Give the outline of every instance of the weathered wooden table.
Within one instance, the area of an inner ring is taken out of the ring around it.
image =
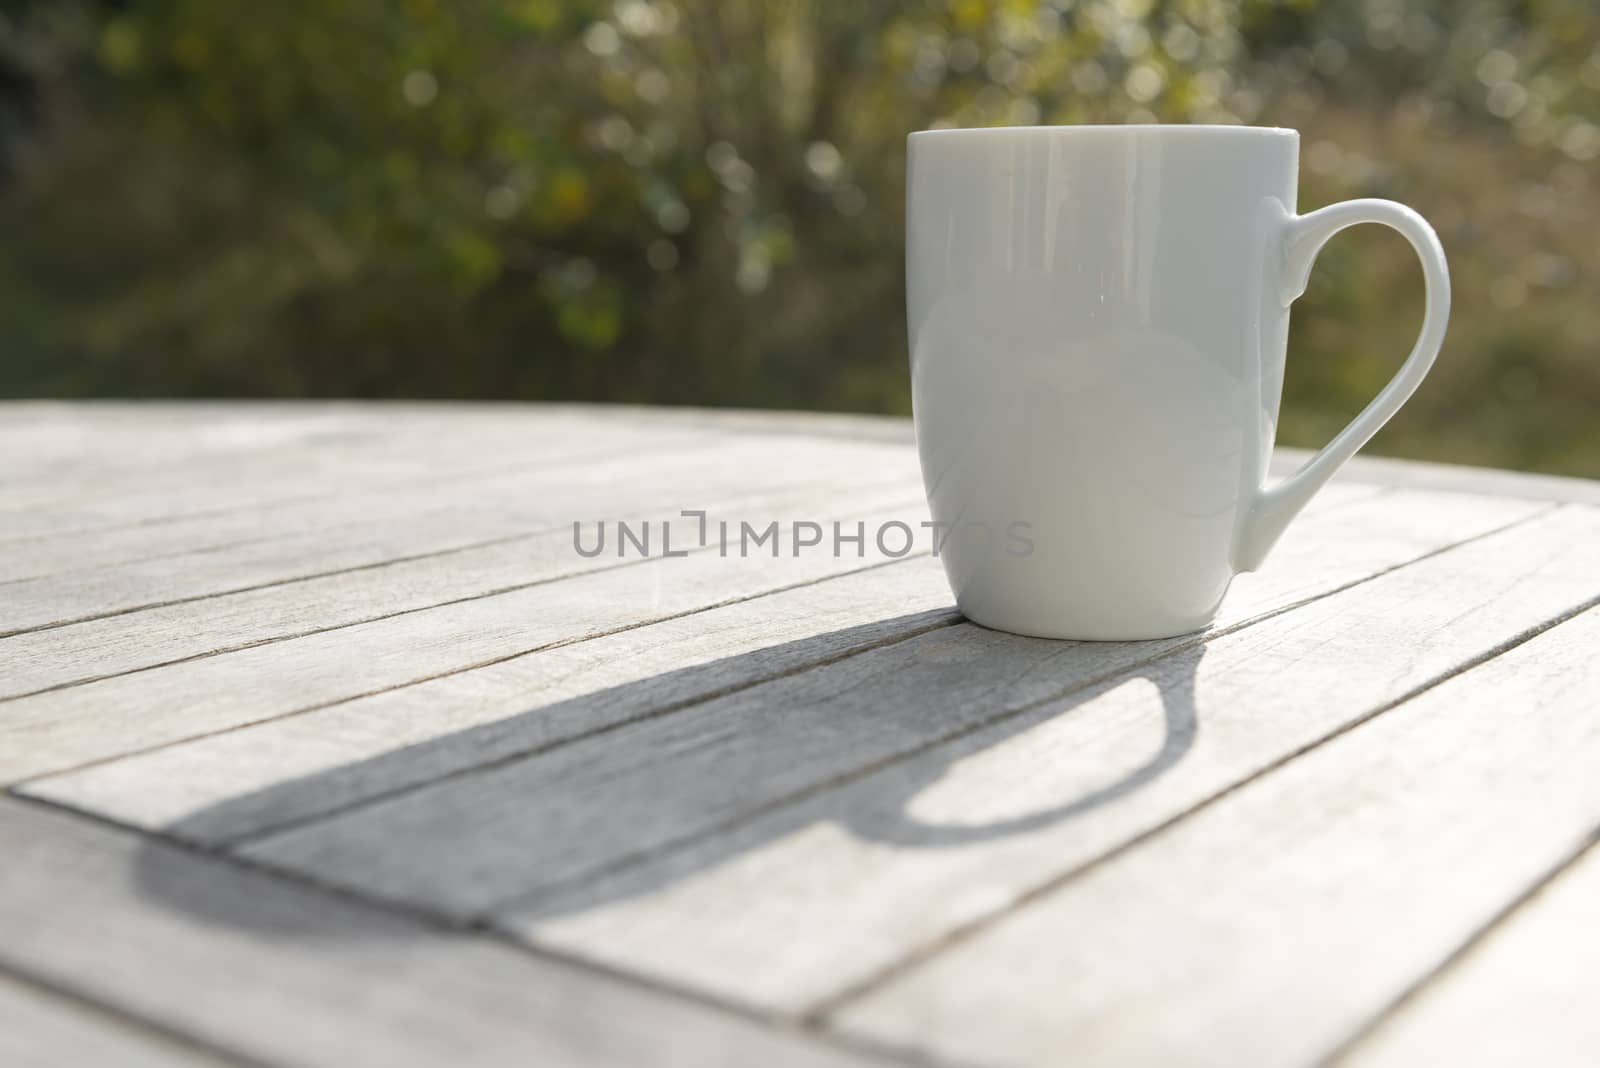
[[[1041,1064],[1600,1064],[1600,483],[1359,460],[1296,522],[1264,571],[1238,580],[1211,633],[1157,643],[1073,644],[1015,638],[963,623],[925,547],[900,559],[870,532],[925,516],[908,423],[883,419],[577,407],[23,404],[0,405],[0,955],[0,1064],[625,1065]],[[670,519],[684,509],[759,528],[781,519],[779,555],[699,552],[616,556],[615,522]],[[793,551],[796,520],[869,531],[860,549]],[[593,533],[612,523],[605,552],[577,552]]]

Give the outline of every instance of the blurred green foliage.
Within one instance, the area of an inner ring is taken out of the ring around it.
[[[927,126],[1049,122],[1236,121],[1297,126],[1304,134],[1302,209],[1360,194],[1402,198],[1436,222],[1451,257],[1458,297],[1450,340],[1433,376],[1377,443],[1381,452],[1600,476],[1600,241],[1600,9],[1590,0],[273,0],[6,0],[0,7],[0,89],[32,107],[0,107],[0,183],[1,393],[12,395],[334,395],[592,399],[905,411],[909,402],[902,309],[904,133]],[[1296,314],[1281,441],[1316,445],[1370,399],[1409,348],[1420,316],[1420,271],[1398,237],[1366,230],[1331,246]]]

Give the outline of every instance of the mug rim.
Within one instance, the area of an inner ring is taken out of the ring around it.
[[[1026,134],[1056,136],[1070,136],[1078,134],[1149,136],[1153,135],[1212,134],[1299,138],[1299,130],[1287,127],[1236,124],[1142,123],[1119,124],[1042,124],[1021,126],[955,127],[926,129],[912,132],[907,137],[911,139],[955,135],[974,137],[998,134]]]

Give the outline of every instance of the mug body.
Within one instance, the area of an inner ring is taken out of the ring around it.
[[[1130,126],[944,130],[912,134],[908,148],[908,317],[916,438],[939,551],[961,611],[978,624],[1033,636],[1087,639],[1141,639],[1187,633],[1210,623],[1234,573],[1234,554],[1245,511],[1263,482],[1276,424],[1288,323],[1277,236],[1296,202],[1298,135],[1290,130],[1238,127]]]

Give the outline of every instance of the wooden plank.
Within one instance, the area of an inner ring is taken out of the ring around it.
[[[347,405],[338,408],[317,403],[269,404],[188,402],[20,401],[0,401],[0,447],[8,477],[29,476],[34,464],[78,463],[101,441],[118,451],[108,463],[135,463],[145,458],[158,462],[180,459],[196,448],[221,449],[268,448],[324,432],[363,427],[372,423],[372,408]]]
[[[207,555],[264,542],[279,544],[294,538],[334,537],[353,528],[389,529],[394,538],[406,537],[408,527],[421,517],[442,523],[455,516],[463,526],[552,519],[561,502],[555,491],[566,494],[614,479],[661,477],[660,468],[677,471],[706,461],[706,453],[725,452],[738,443],[702,434],[636,436],[626,433],[607,437],[590,452],[551,451],[548,455],[479,471],[441,469],[429,478],[397,485],[362,483],[336,495],[314,494],[303,500],[224,509],[131,524],[8,541],[0,558],[0,581],[9,582],[104,569],[103,574],[136,576],[127,565],[190,555],[203,565]],[[245,555],[241,567],[257,566]],[[110,611],[110,601],[98,604],[101,611]],[[63,607],[59,618],[70,618],[69,608]]]
[[[264,428],[246,423],[216,425],[185,454],[160,463],[131,427],[129,432],[87,436],[81,453],[73,459],[0,482],[0,516],[12,517],[24,510],[37,514],[103,505],[107,500],[184,487],[202,494],[229,480],[235,493],[251,483],[264,490],[291,478],[298,492],[366,469],[379,476],[404,464],[413,469],[419,456],[408,453],[395,434],[375,425],[341,425],[289,437],[270,423]],[[230,432],[247,440],[258,436],[266,428],[269,443],[257,448],[219,448],[212,442]],[[347,460],[351,468],[340,470],[334,459]]]
[[[29,789],[63,803],[113,814],[117,819],[208,842],[254,834],[492,760],[542,748],[661,709],[676,707],[918,632],[929,624],[923,614],[951,603],[941,569],[930,559],[843,578],[573,645],[560,646],[404,688],[38,781]],[[1429,510],[1376,503],[1366,487],[1330,490],[1285,550],[1288,567],[1265,580],[1249,579],[1234,593],[1230,618],[1279,607],[1318,592],[1313,580],[1363,573],[1434,546],[1418,518]],[[1360,530],[1331,571],[1320,547],[1312,557],[1324,569],[1301,577],[1296,562],[1316,539],[1345,536]],[[263,750],[275,753],[271,764],[258,760]],[[1365,499],[1367,510],[1348,507]]]
[[[95,404],[62,405],[55,417],[10,422],[0,412],[0,445],[9,461],[0,474],[0,501],[11,506],[123,491],[211,470],[227,462],[238,466],[241,473],[266,474],[298,467],[315,469],[341,451],[347,459],[376,458],[385,444],[398,451],[422,454],[431,445],[440,457],[470,461],[495,448],[523,457],[538,456],[541,445],[576,445],[583,428],[622,425],[593,411],[572,411],[559,406],[528,406],[516,409],[390,404],[240,404],[192,407],[186,404],[119,407]]]
[[[297,455],[270,457],[271,473],[254,476],[226,462],[208,471],[195,464],[176,465],[164,479],[131,486],[123,493],[87,493],[80,485],[61,501],[30,504],[7,494],[0,511],[0,536],[8,540],[97,532],[133,525],[209,515],[243,508],[300,503],[386,486],[442,485],[463,477],[541,469],[556,460],[619,451],[615,443],[596,444],[575,430],[554,436],[547,448],[522,453],[511,445],[469,441],[457,449],[443,443],[429,450],[425,438],[402,445],[375,441],[368,456],[351,447],[310,446]],[[638,442],[637,448],[676,444],[671,435],[657,433]],[[683,431],[676,440],[707,439],[707,434]]]
[[[509,948],[480,936],[444,932],[280,880],[21,802],[0,799],[0,958],[1,964],[176,1032],[263,1062],[352,1066],[437,1065],[857,1065],[866,1059],[703,1006]]]
[[[179,464],[199,455],[244,457],[293,447],[310,440],[335,441],[348,436],[378,433],[371,419],[311,409],[276,412],[237,413],[231,418],[199,418],[187,413],[151,413],[137,420],[111,418],[91,406],[62,406],[52,418],[17,419],[15,407],[3,406],[0,415],[0,501],[12,490],[56,479],[58,493],[64,480],[86,476],[101,477],[114,472],[128,477],[148,469]]]
[[[250,842],[242,850],[252,858],[459,917],[474,917],[512,900],[557,895],[624,865],[665,853],[868,770],[1072,692],[1173,650],[1198,647],[1195,638],[1133,643],[1070,643],[1022,639],[964,624],[872,651],[591,739],[431,786],[295,830]],[[1436,570],[1417,564],[1368,594],[1363,586],[1313,616],[1393,608],[1383,597],[1415,569],[1432,576]],[[1337,570],[1338,546],[1322,543],[1324,575]],[[1577,565],[1567,562],[1557,577],[1568,587]],[[1461,555],[1477,565],[1484,557],[1465,549]],[[1258,614],[1235,605],[1244,623]],[[1141,760],[1150,738],[1134,741]],[[1505,539],[1489,538],[1499,552],[1507,551]],[[1399,502],[1389,501],[1390,514],[1405,510]],[[1600,515],[1586,529],[1600,532]],[[1447,581],[1460,584],[1459,569]]]
[[[385,484],[398,486],[447,480],[464,474],[501,472],[545,465],[562,456],[580,457],[613,448],[615,440],[627,439],[638,449],[693,438],[709,439],[726,435],[681,425],[671,429],[646,421],[634,424],[532,409],[523,419],[455,419],[396,417],[379,432],[348,431],[331,440],[314,440],[244,458],[197,455],[179,463],[151,468],[135,478],[114,470],[101,476],[93,459],[112,445],[96,445],[68,478],[46,478],[33,485],[0,487],[0,531],[7,540],[94,530],[266,504],[311,500]]]
[[[1595,976],[1600,976],[1600,848],[1592,838],[1584,854],[1438,977],[1339,1061],[1354,1068],[1401,1068],[1430,1063],[1466,1068],[1526,1064],[1550,1068],[1591,1068],[1600,1061],[1600,1016],[1596,1012]],[[1593,699],[1577,713],[1593,713]]]
[[[10,1068],[61,1068],[68,1065],[115,1065],[119,1068],[215,1068],[230,1062],[144,1029],[131,1026],[82,1003],[67,999],[0,973],[0,1063]]]
[[[1334,739],[936,956],[841,1013],[839,1027],[904,1047],[1000,1063],[1315,1063],[1429,972],[1591,835],[1600,818],[1600,732],[1592,715],[1600,685],[1600,611],[1591,610]],[[1329,698],[1313,678],[1296,678],[1300,704],[1261,705],[1262,712],[1309,714]],[[1248,681],[1236,669],[1234,688],[1206,700],[1219,716],[1245,695]],[[1486,561],[1475,592],[1458,600],[1503,612],[1506,600],[1481,600],[1493,578]],[[1531,538],[1498,565],[1520,572]],[[1594,559],[1592,531],[1581,551]],[[1269,715],[1256,728],[1274,730]]]
[[[1340,478],[1396,488],[1414,488],[1600,505],[1600,480],[1376,456],[1361,455],[1355,458],[1341,471]]]
[[[605,404],[590,406],[585,410],[602,413],[618,413],[629,420],[648,419],[667,425],[686,423],[742,434],[775,434],[803,436],[816,440],[835,439],[913,445],[915,440],[911,418],[900,416],[790,410],[713,408],[684,406],[662,407],[634,407]]]
[[[1600,504],[1600,480],[1559,476],[1381,456],[1363,452],[1340,468],[1334,483],[1371,485],[1394,489],[1411,489],[1509,497],[1565,503]],[[1269,470],[1275,478],[1287,477],[1313,456],[1312,450],[1279,446],[1274,450]]]
[[[885,559],[874,544],[866,544],[861,556],[781,552],[777,557],[721,558],[718,548],[584,574],[271,643],[41,693],[0,703],[0,782],[28,778],[397,687],[530,652],[700,610],[857,569]],[[917,526],[926,506],[882,512],[860,511],[832,502],[871,531],[890,519]],[[140,652],[141,635],[128,636]],[[73,627],[40,633],[55,636]]]
[[[28,630],[291,581],[558,528],[570,530],[570,517],[600,506],[605,499],[598,487],[617,481],[641,495],[674,466],[708,461],[727,447],[698,440],[676,450],[668,448],[643,458],[631,453],[580,463],[564,458],[554,470],[532,470],[404,488],[388,487],[309,501],[297,506],[270,506],[209,515],[190,523],[150,524],[79,536],[94,549],[112,548],[121,557],[131,540],[142,548],[142,558],[116,558],[107,566],[62,568],[70,548],[55,549],[43,554],[50,572],[1,585],[0,632],[7,636]],[[9,565],[20,570],[32,564],[23,553]],[[193,545],[194,535],[204,530],[205,544]]]
[[[313,532],[358,520],[380,521],[419,513],[462,508],[462,502],[491,498],[496,516],[515,503],[520,511],[535,511],[540,503],[524,482],[534,471],[568,471],[576,464],[610,456],[644,466],[663,454],[701,442],[721,442],[726,449],[751,448],[764,451],[782,444],[769,439],[803,437],[805,428],[815,423],[824,440],[877,442],[878,421],[867,421],[862,435],[846,433],[853,424],[838,417],[776,419],[764,433],[729,420],[680,416],[669,410],[619,408],[577,408],[554,434],[541,434],[553,414],[567,412],[565,405],[513,406],[528,427],[511,453],[513,472],[496,474],[507,461],[507,449],[492,453],[496,467],[478,473],[440,468],[430,479],[391,486],[354,485],[341,494],[255,507],[246,506],[133,524],[12,540],[1,527],[0,581],[9,581],[222,547],[263,538],[263,532]],[[368,405],[376,415],[354,425],[374,423],[387,427],[397,450],[428,450],[435,441],[473,437],[442,421],[437,413],[421,425],[410,411],[415,405]],[[486,419],[478,409],[444,405],[469,427]],[[894,465],[914,464],[913,456],[874,449],[872,455],[895,456]],[[685,459],[674,471],[692,470],[694,462]],[[99,451],[116,451],[120,444],[110,440]]]
[[[796,1016],[816,1012],[847,991],[872,983],[957,931],[986,921],[1047,885],[1360,717],[1492,651],[1583,598],[1600,594],[1600,562],[1578,542],[1600,528],[1595,516],[1560,515],[1449,552],[1105,681],[812,796],[778,806],[742,823],[729,819],[682,845],[625,863],[584,883],[535,893],[505,909],[500,922],[542,944]],[[944,631],[924,641],[921,660],[902,663],[897,677],[908,689],[930,676],[939,637],[974,670],[1018,652]],[[342,862],[312,851],[314,828],[262,855],[335,872]],[[678,784],[671,768],[638,772],[640,787],[667,798]],[[468,828],[462,845],[512,851],[519,838]],[[686,788],[673,806],[697,815],[712,787]],[[524,826],[556,834],[565,824],[528,805]],[[916,712],[943,725],[961,716],[928,699]],[[607,828],[617,853],[638,843],[638,831]],[[504,802],[536,796],[528,785]],[[348,866],[352,883],[370,870]],[[422,899],[410,880],[396,883]],[[807,713],[790,705],[790,721]]]
[[[92,430],[85,435],[81,452],[63,470],[45,470],[31,477],[9,479],[0,486],[0,527],[13,537],[51,531],[42,520],[81,509],[117,514],[138,498],[185,489],[193,498],[195,508],[236,499],[255,490],[266,500],[278,494],[299,495],[324,483],[338,484],[347,471],[377,476],[387,472],[415,475],[424,450],[403,447],[397,427],[387,432],[380,426],[350,426],[279,440],[275,446],[254,451],[213,451],[197,441],[193,450],[176,462],[138,465],[143,449],[137,427],[101,435]],[[476,441],[453,458],[466,461],[479,452]],[[527,433],[538,436],[540,429],[531,425]],[[143,518],[147,513],[133,513],[131,518]],[[232,424],[242,431],[250,424]],[[237,477],[225,479],[231,470]]]
[[[455,483],[430,490],[427,498],[401,496],[369,510],[380,514],[333,529],[302,530],[270,520],[285,536],[257,538],[216,550],[161,555],[154,560],[3,585],[0,636],[78,620],[69,630],[31,640],[0,642],[0,666],[11,657],[28,664],[0,694],[9,696],[289,633],[387,613],[391,604],[433,603],[517,583],[522,561],[541,557],[547,543],[562,561],[590,567],[615,563],[609,556],[587,562],[571,550],[573,521],[582,521],[590,532],[598,519],[664,520],[688,506],[720,511],[777,501],[795,505],[877,489],[884,500],[921,494],[914,458],[897,449],[854,443],[795,444],[783,438],[734,450],[725,443],[680,452],[664,449],[533,477],[526,474],[472,486]],[[437,511],[407,516],[410,507],[429,498]],[[752,466],[774,472],[767,479],[751,480]],[[342,572],[384,566],[362,577]],[[107,659],[105,650],[119,648],[128,655]],[[203,605],[179,605],[203,597],[213,598]],[[127,614],[147,605],[156,610]],[[361,514],[351,502],[348,516]],[[274,632],[265,621],[280,620]]]
[[[540,429],[563,427],[574,445],[587,429],[612,434],[633,431],[662,435],[692,431],[723,436],[777,435],[908,444],[912,441],[910,422],[902,418],[809,413],[637,407],[622,405],[377,402],[70,403],[39,406],[0,402],[0,503],[8,491],[50,489],[40,500],[56,499],[98,481],[112,491],[144,476],[165,477],[162,468],[210,463],[222,453],[245,463],[282,458],[290,448],[303,458],[309,443],[327,454],[352,445],[363,450],[382,438],[402,451],[444,448],[464,457],[474,452],[537,455]]]
[[[24,792],[197,842],[216,843],[262,833],[473,767],[544,748],[959,621],[940,565],[923,556],[580,642],[548,648],[479,668],[34,781]]]

